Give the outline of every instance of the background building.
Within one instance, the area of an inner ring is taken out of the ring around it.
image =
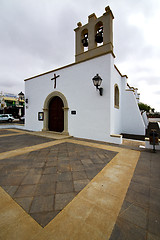
[[[24,93],[21,91],[18,95],[10,93],[2,92],[0,94],[0,113],[6,113],[11,114],[16,118],[20,117],[24,115],[25,104]]]

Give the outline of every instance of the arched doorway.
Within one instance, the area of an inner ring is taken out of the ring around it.
[[[52,101],[56,97],[60,98],[59,103],[61,99],[61,103],[63,106],[62,108],[63,112],[64,116],[63,114],[64,127],[62,133],[63,134],[67,135],[69,134],[68,131],[68,113],[69,107],[68,109],[68,104],[67,100],[63,94],[57,91],[53,91],[55,92],[52,92],[46,97],[43,108],[44,115],[43,128],[42,130],[45,131],[49,131],[49,115],[50,115],[49,113],[50,105]],[[57,130],[50,130],[52,131],[56,131],[57,133]],[[54,106],[54,103],[53,104]]]
[[[60,97],[56,96],[52,98],[49,104],[49,118],[48,125],[49,131],[62,132],[63,132],[64,128],[64,109],[63,111],[64,106],[63,102]]]

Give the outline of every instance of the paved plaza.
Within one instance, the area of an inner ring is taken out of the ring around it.
[[[89,141],[81,139],[57,137],[53,135],[40,136],[36,133],[13,129],[0,129],[0,222],[0,240],[43,239],[47,240],[76,239],[141,240],[155,240],[160,239],[160,150],[153,154],[151,150],[139,149],[135,144],[131,146],[123,145],[123,146],[101,143],[103,142]]]

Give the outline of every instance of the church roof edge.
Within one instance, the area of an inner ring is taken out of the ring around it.
[[[40,76],[54,72],[60,70],[74,65],[78,63],[72,63],[67,65],[66,65],[62,67],[57,68],[43,73],[36,75],[26,79],[23,80],[26,81],[27,81]]]
[[[117,70],[121,77],[125,77],[128,78],[128,76],[126,75],[122,75],[120,71],[119,70],[115,64],[114,66],[116,70]]]
[[[95,56],[89,59],[87,59],[80,61],[69,64],[55,69],[42,73],[25,79],[23,80],[26,81],[39,77],[44,75],[47,74],[60,70],[65,68],[70,67],[83,62],[91,60],[95,58],[101,57],[101,56],[109,54],[112,54],[113,58],[114,57],[116,56],[112,53],[114,52],[107,52],[109,53],[104,53],[98,56]]]

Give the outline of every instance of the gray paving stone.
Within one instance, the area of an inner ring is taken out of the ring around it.
[[[57,214],[61,211],[51,211],[47,212],[35,213],[30,213],[31,216],[43,227],[45,227]]]
[[[33,200],[33,197],[26,197],[22,198],[14,198],[15,201],[28,213],[30,209],[31,204]]]
[[[46,175],[41,175],[41,177],[39,183],[42,184],[49,184],[57,181],[57,174],[50,174]]]
[[[141,228],[145,229],[146,231],[147,227],[147,210],[143,208],[133,204],[129,206],[125,211],[121,213],[119,219],[122,219],[127,221],[140,227]]]
[[[148,231],[153,234],[159,237],[160,239],[160,215],[155,213],[151,211],[149,211],[148,227]]]
[[[68,181],[66,182],[57,182],[56,185],[56,193],[69,193],[74,191],[73,186],[73,182],[72,181]]]
[[[57,176],[57,181],[59,182],[72,181],[72,175],[70,171],[66,172],[59,172]]]
[[[74,181],[74,188],[76,192],[78,192],[82,190],[89,182],[89,180],[88,179],[84,179],[82,180],[78,180]]]
[[[44,171],[43,170],[43,174],[48,174],[57,173],[57,167],[51,166],[50,167],[46,167]]]
[[[10,185],[15,186],[19,185],[22,181],[24,177],[23,175],[21,176],[15,176],[17,175],[13,176],[7,175],[9,176],[5,175],[7,176],[0,177],[0,185],[5,186],[9,186]]]
[[[149,194],[148,196],[145,194],[138,192],[133,191],[129,189],[126,195],[126,198],[125,198],[128,202],[135,203],[145,208],[149,208]]]
[[[156,212],[155,213],[160,215],[160,189],[151,187],[150,190],[150,209],[152,212]]]
[[[2,186],[3,190],[4,189],[12,198],[13,196],[17,190],[19,186]]]
[[[129,190],[130,190],[143,194],[147,196],[149,196],[150,192],[150,186],[149,185],[145,185],[140,183],[131,181],[129,188]]]
[[[44,169],[40,168],[34,167],[36,168],[30,168],[28,171],[28,175],[41,175],[43,170]]]
[[[56,182],[50,182],[52,183],[47,184],[49,183],[45,184],[38,184],[34,193],[34,196],[38,196],[53,195],[55,192]]]
[[[57,167],[57,160],[53,158],[51,158],[50,161],[49,160],[46,164],[46,167]]]
[[[155,188],[160,189],[160,177],[154,176],[154,174],[151,178],[150,182],[151,186],[151,187]]]
[[[36,184],[39,182],[41,175],[39,175],[27,174],[23,180],[21,184],[21,185],[25,185]]]
[[[150,176],[143,176],[138,174],[134,174],[133,179],[132,177],[132,181],[146,185],[149,185],[150,181]]]
[[[109,240],[146,240],[146,237],[147,233],[144,229],[137,227],[135,227],[135,225],[127,221],[123,221],[118,218],[113,230],[111,236]]]
[[[35,199],[33,199],[30,211],[30,213],[37,213],[46,212],[53,211],[54,201],[54,195],[49,195],[51,196],[37,196],[33,198]]]
[[[119,214],[120,217],[122,213],[132,205],[133,204],[129,202],[125,200],[124,200]]]
[[[87,175],[85,171],[74,171],[73,174],[73,180],[80,180],[87,179]]]
[[[66,172],[70,171],[71,167],[70,168],[70,164],[59,164],[58,167],[58,171],[61,172]]]
[[[90,167],[94,166],[93,162],[89,159],[82,159],[81,161],[84,167]]]
[[[159,240],[159,237],[155,235],[148,232],[147,235],[147,240]]]
[[[74,198],[76,194],[73,192],[72,193],[68,193],[58,194],[55,195],[55,210],[58,211],[56,210],[61,210]]]
[[[87,169],[85,170],[88,178],[89,179],[91,180],[93,178],[97,175],[99,171],[96,169]]]
[[[3,152],[16,149],[30,146],[47,142],[55,140],[53,139],[52,139],[36,136],[31,135],[27,134],[22,134],[24,135],[8,136],[9,137],[5,136],[4,138],[0,138],[0,145],[1,147],[0,152]]]
[[[14,198],[23,197],[30,197],[34,196],[34,193],[36,189],[36,185],[21,185],[23,186],[19,186],[19,187],[15,194],[14,193]]]
[[[72,166],[71,169],[73,171],[83,171],[85,169],[83,165],[74,165],[76,166]]]

